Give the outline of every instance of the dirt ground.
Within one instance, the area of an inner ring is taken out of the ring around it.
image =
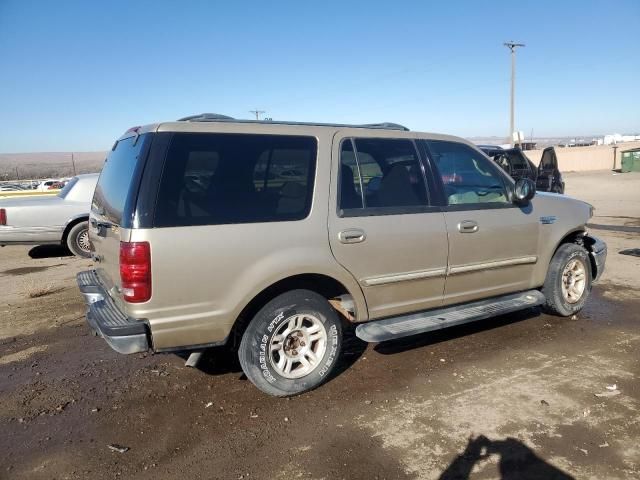
[[[84,306],[73,281],[76,272],[89,267],[91,262],[68,257],[58,248],[7,247],[0,250],[0,478],[47,479],[123,478],[304,479],[623,479],[640,478],[640,257],[619,252],[640,247],[640,174],[613,175],[609,172],[565,175],[568,194],[592,202],[597,209],[590,229],[610,245],[607,269],[585,310],[575,318],[554,318],[532,310],[402,341],[368,345],[351,338],[341,362],[341,373],[318,390],[289,400],[264,396],[245,379],[234,358],[213,351],[198,369],[188,369],[179,355],[118,355],[84,325]],[[123,453],[108,447],[114,444],[128,448]]]

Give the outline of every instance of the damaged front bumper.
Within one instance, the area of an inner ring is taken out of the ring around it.
[[[589,235],[585,235],[584,239],[585,245],[589,253],[592,265],[593,273],[592,282],[597,282],[601,277],[604,271],[607,254],[607,246],[605,242],[595,236]]]
[[[104,339],[111,348],[120,353],[125,354],[144,352],[148,350],[150,345],[148,325],[145,321],[131,318],[121,311],[103,287],[95,271],[91,270],[78,273],[77,278],[78,285],[87,306],[86,320],[93,332]]]

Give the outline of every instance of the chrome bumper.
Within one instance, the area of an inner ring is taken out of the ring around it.
[[[77,283],[87,306],[86,320],[93,332],[104,339],[111,348],[120,353],[128,354],[148,351],[150,345],[148,325],[142,320],[132,319],[122,312],[111,298],[105,291],[101,284],[95,271],[85,271],[77,274]]]

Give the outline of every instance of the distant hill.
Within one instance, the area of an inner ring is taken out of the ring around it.
[[[0,154],[0,180],[28,179],[34,179],[68,177],[73,175],[72,156],[71,152],[40,152],[33,153]],[[99,172],[108,152],[74,152],[73,156],[77,174]]]

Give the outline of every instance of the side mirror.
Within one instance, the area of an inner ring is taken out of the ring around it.
[[[517,204],[522,205],[526,204],[534,197],[536,189],[535,183],[531,180],[527,178],[521,178],[516,181],[515,186],[513,192],[513,202]]]

